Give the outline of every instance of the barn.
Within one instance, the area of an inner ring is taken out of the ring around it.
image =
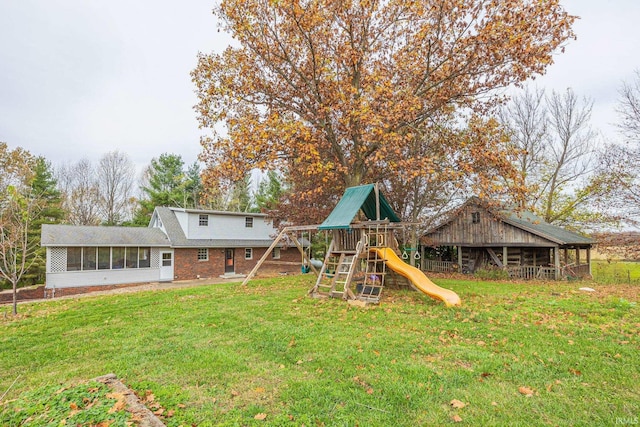
[[[473,196],[459,207],[446,215],[443,221],[422,235],[421,242],[423,248],[422,267],[424,271],[474,273],[481,269],[501,269],[507,271],[511,278],[528,279],[557,279],[587,277],[591,275],[591,248],[594,243],[592,239],[567,229],[547,223],[532,213],[527,211],[506,209]]]

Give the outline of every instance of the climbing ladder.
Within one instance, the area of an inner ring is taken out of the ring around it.
[[[321,270],[315,285],[308,293],[314,297],[339,297],[345,299],[352,299],[356,297],[349,286],[351,282],[364,246],[364,241],[358,241],[354,250],[336,250],[335,240],[332,240]]]
[[[363,252],[364,266],[362,273],[359,277],[354,278],[355,285],[355,299],[369,303],[379,303],[385,283],[386,267],[385,260],[379,257],[377,252],[367,249],[366,253]]]

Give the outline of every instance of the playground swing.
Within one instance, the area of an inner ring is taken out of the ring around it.
[[[301,231],[299,236],[296,236],[299,242],[302,242],[303,251],[301,251],[301,271],[304,275],[310,272],[311,267],[310,265],[312,257],[312,244],[311,246],[312,238],[311,231],[308,232],[308,243],[306,247],[304,245],[304,231]]]
[[[401,256],[403,260],[405,260],[409,259],[409,255],[406,251],[412,252],[416,251],[415,252],[413,256],[414,259],[417,260],[421,259],[421,256],[418,250],[418,248],[411,248],[403,247],[403,251]]]
[[[415,252],[413,256],[414,260],[418,260],[422,257],[421,256],[419,252],[419,248],[415,248],[403,246],[403,249],[401,257],[404,260],[408,260],[410,256],[407,252],[407,251],[411,252]],[[406,242],[406,234],[404,228],[403,231],[403,241]]]

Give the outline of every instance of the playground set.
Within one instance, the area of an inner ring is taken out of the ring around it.
[[[329,297],[338,298],[363,304],[372,303],[379,303],[385,285],[394,273],[405,278],[413,288],[433,298],[441,301],[448,307],[461,305],[460,297],[453,291],[439,287],[430,280],[421,270],[406,263],[402,258],[408,258],[405,251],[399,256],[399,248],[394,231],[403,230],[404,226],[379,189],[377,183],[346,188],[344,194],[334,209],[321,225],[314,225],[285,227],[246,278],[242,285],[247,283],[255,275],[262,264],[268,262],[267,258],[275,247],[285,239],[295,244],[302,255],[303,268],[308,268],[317,275],[316,283],[309,291],[309,295],[316,298]],[[324,231],[331,234],[331,242],[326,253],[322,266],[319,271],[312,261],[310,252],[299,239],[301,232]],[[356,220],[360,212],[366,219],[360,221]]]

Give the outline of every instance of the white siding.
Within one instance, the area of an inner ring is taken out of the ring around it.
[[[156,282],[160,280],[160,269],[159,248],[151,248],[151,253],[150,268],[139,268],[80,271],[65,271],[66,267],[66,248],[53,247],[55,248],[47,248],[46,253],[47,272],[46,273],[46,288],[64,288],[135,283]]]
[[[187,238],[193,238],[189,236],[190,232],[190,228],[189,226],[192,221],[195,216],[195,226],[198,227],[198,220],[199,214],[187,213],[188,212],[179,211],[175,210],[174,213],[184,233]]]
[[[86,286],[93,286],[151,282],[157,282],[160,278],[160,268],[148,268],[146,269],[133,269],[109,270],[61,272],[55,273],[47,273],[46,278],[46,288],[66,288]]]
[[[188,240],[189,239],[235,239],[239,240],[252,239],[272,239],[276,231],[264,217],[248,215],[241,215],[209,214],[208,226],[199,226],[199,213],[191,213],[175,212]],[[253,218],[253,227],[250,228],[246,227],[246,217]]]

